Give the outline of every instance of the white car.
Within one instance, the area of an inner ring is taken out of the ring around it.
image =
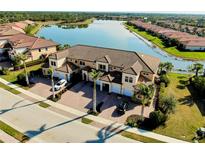
[[[57,91],[64,87],[67,83],[68,82],[64,79],[61,79],[61,80],[57,82],[54,86],[55,91]]]

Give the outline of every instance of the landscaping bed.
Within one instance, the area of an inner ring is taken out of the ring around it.
[[[22,93],[18,91],[0,82],[0,88],[2,88],[9,91],[10,92],[14,94],[18,94]]]

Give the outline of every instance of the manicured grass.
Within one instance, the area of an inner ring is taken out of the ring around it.
[[[22,93],[18,91],[12,88],[11,88],[8,86],[0,82],[0,88],[2,88],[9,91],[10,92],[14,94],[19,94]]]
[[[90,124],[94,121],[87,118],[82,118],[81,121],[82,123],[86,124]]]
[[[168,76],[171,82],[169,86],[165,89],[166,94],[175,96],[179,103],[176,106],[176,110],[174,114],[171,114],[165,125],[158,128],[154,130],[154,132],[172,137],[191,142],[195,135],[197,128],[205,126],[205,118],[200,111],[197,105],[199,103],[203,103],[204,104],[205,102],[197,102],[193,99],[189,90],[187,87],[189,76],[189,75],[172,73],[168,74]],[[201,142],[205,142],[202,139]]]
[[[41,107],[46,108],[50,107],[50,105],[44,102],[40,102],[39,105]]]
[[[0,129],[5,132],[11,136],[15,138],[21,142],[25,142],[28,141],[29,137],[18,131],[11,127],[5,123],[1,121],[0,122]]]
[[[145,143],[164,143],[164,142],[151,138],[146,137],[133,133],[127,131],[123,131],[121,134],[122,136],[132,139]]]
[[[134,32],[138,34],[151,42],[163,50],[172,55],[182,58],[192,60],[205,60],[205,52],[188,51],[182,51],[178,50],[175,46],[171,47],[168,47],[164,46],[163,42],[164,41],[159,38],[155,36],[153,36],[145,31],[140,31],[139,29],[135,28],[132,26],[126,25],[125,23],[125,25],[129,30]]]
[[[0,77],[8,81],[9,82],[16,83],[17,79],[17,77],[19,74],[24,72],[24,69],[23,69],[16,71],[12,71],[7,75],[1,75]],[[40,66],[43,64],[38,64],[40,65],[36,65],[29,67],[27,67],[27,71],[29,72],[33,70],[37,70],[42,67]],[[25,89],[28,89],[28,87],[26,87],[19,85],[20,86]]]

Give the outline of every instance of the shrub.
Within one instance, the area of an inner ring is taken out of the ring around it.
[[[170,81],[166,74],[164,74],[160,76],[160,81],[161,83],[165,83],[165,87],[167,87],[169,85]]]
[[[205,94],[205,77],[199,76],[201,77],[195,77],[193,81],[191,82],[193,86],[196,90],[198,95],[202,97],[205,97],[204,92]]]
[[[21,74],[17,75],[17,82],[22,85],[25,86],[27,85],[26,81],[26,77],[24,73],[19,73]],[[29,77],[29,74],[28,75]]]
[[[1,73],[3,75],[9,75],[10,72],[8,68],[2,68]]]
[[[168,96],[162,95],[159,100],[159,107],[161,111],[165,114],[167,114],[174,113],[176,106],[177,100],[172,96]]]
[[[160,111],[158,110],[159,111],[154,111],[150,113],[149,118],[151,119],[149,119],[151,127],[155,128],[159,126],[165,122],[167,118],[167,116]]]
[[[131,115],[127,118],[126,123],[126,125],[128,125],[132,127],[138,127],[143,123],[144,119],[142,116],[138,115]]]

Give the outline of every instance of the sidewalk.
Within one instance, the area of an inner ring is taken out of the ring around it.
[[[154,133],[153,132],[140,129],[136,128],[132,128],[128,126],[122,124],[116,123],[110,120],[105,119],[103,118],[90,115],[89,115],[86,117],[96,122],[106,125],[112,125],[114,129],[115,128],[118,128],[122,130],[126,130],[126,131],[130,132],[143,136],[156,139],[157,140],[158,140],[169,143],[188,143],[188,142],[180,140],[166,136]],[[43,101],[48,104],[63,111],[65,111],[73,114],[78,116],[82,116],[86,114],[86,113],[80,111],[67,106],[61,104],[55,103],[54,102],[35,94],[21,88],[13,84],[8,82],[5,80],[1,78],[0,77],[0,82],[9,86],[19,91],[24,94],[34,98],[35,99],[39,101]]]
[[[19,141],[14,138],[6,133],[4,131],[0,130],[0,140],[1,140],[5,143],[19,143]]]

